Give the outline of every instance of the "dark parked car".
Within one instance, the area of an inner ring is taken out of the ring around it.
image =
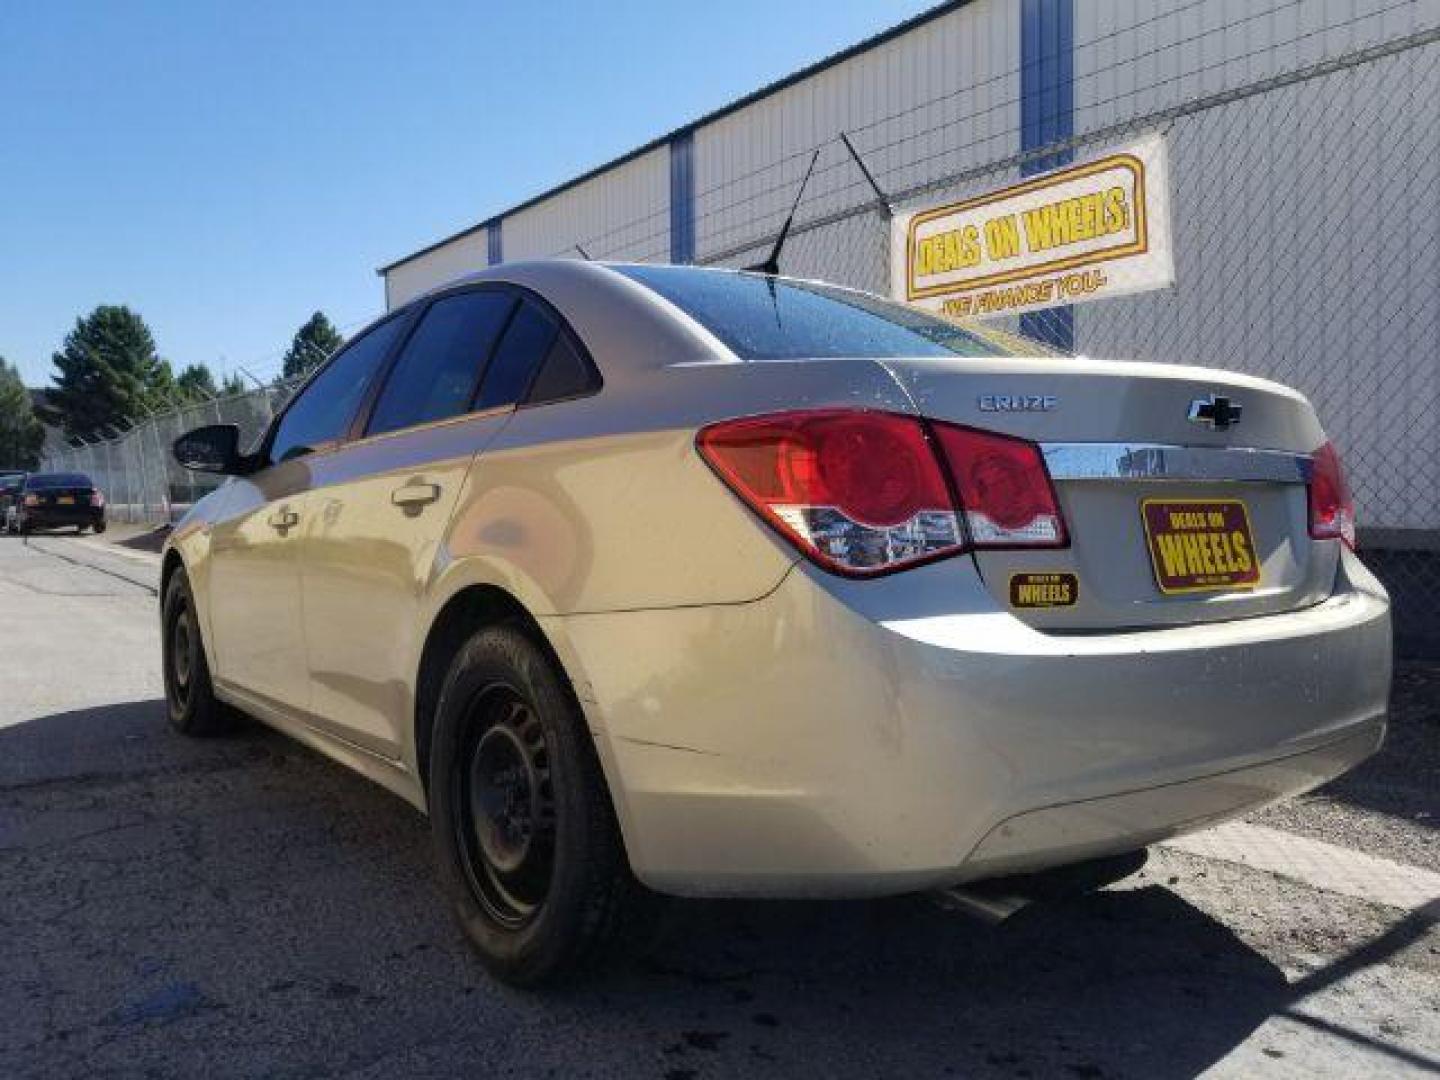
[[[99,533],[106,529],[104,495],[87,475],[76,473],[38,473],[26,476],[19,490],[11,500],[13,504],[6,512],[6,524],[9,529],[24,534],[39,530],[68,527],[83,531],[88,527]]]

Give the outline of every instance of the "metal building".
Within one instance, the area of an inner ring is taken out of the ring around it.
[[[1137,134],[1161,133],[1168,144],[1176,286],[1166,290],[1021,316],[1022,328],[1060,347],[1102,356],[1180,361],[1247,370],[1296,385],[1312,397],[1348,462],[1372,559],[1396,590],[1401,623],[1440,643],[1440,364],[1440,214],[1440,0],[956,0],[781,80],[618,159],[382,268],[388,305],[395,306],[470,269],[525,257],[580,257],[747,266],[763,259],[814,159],[781,270],[889,292],[890,214],[997,189]]]

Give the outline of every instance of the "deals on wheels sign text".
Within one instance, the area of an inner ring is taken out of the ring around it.
[[[965,319],[1038,309],[1167,287],[1175,281],[1169,227],[1167,166],[1163,137],[1156,135],[1110,151],[1098,158],[1039,175],[1012,186],[956,203],[896,216],[892,236],[892,290],[897,299]]]

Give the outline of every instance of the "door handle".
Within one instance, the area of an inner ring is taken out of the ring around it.
[[[393,490],[391,498],[394,505],[404,508],[419,508],[436,501],[440,496],[441,491],[438,485],[431,483],[411,482]]]
[[[299,523],[299,515],[287,507],[273,513],[268,517],[267,522],[270,526],[278,530],[283,531],[293,527]]]

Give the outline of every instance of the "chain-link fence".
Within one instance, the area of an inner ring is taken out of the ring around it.
[[[210,399],[165,412],[153,414],[112,431],[110,438],[76,439],[70,447],[50,451],[41,466],[44,471],[82,472],[90,477],[106,495],[108,517],[115,522],[166,524],[176,521],[192,503],[215,488],[221,478],[185,470],[176,463],[170,450],[174,440],[189,430],[209,424],[238,424],[243,446],[257,439],[300,380],[284,378],[254,391]]]
[[[1296,387],[1311,398],[1344,457],[1359,507],[1364,554],[1392,591],[1402,640],[1412,649],[1440,655],[1440,287],[1440,26],[1419,25],[1434,11],[1408,0],[1311,27],[1298,17],[1282,42],[1276,40],[1276,10],[1319,6],[1254,5],[1223,24],[1135,47],[1147,19],[1118,29],[1100,26],[1072,45],[1076,68],[1069,136],[1019,153],[1013,151],[1018,74],[1001,75],[850,129],[695,192],[696,262],[744,268],[764,262],[809,172],[780,264],[781,272],[890,293],[890,225],[895,213],[994,191],[1044,167],[1101,153],[1108,145],[1157,131],[1168,143],[1175,287],[1027,316],[1023,330],[1090,356],[1190,363],[1263,375]],[[90,470],[134,519],[165,520],[204,488],[169,462],[169,440],[197,423],[234,420],[251,433],[266,421],[285,389],[275,388],[150,419],[119,438],[65,452],[46,466]],[[670,257],[668,215],[655,214],[579,236],[554,256],[653,261]],[[1208,34],[1229,34],[1222,59],[1205,62]],[[1166,13],[1202,17],[1216,6],[1188,3]],[[1188,47],[1203,59],[1182,64],[1175,57]]]

